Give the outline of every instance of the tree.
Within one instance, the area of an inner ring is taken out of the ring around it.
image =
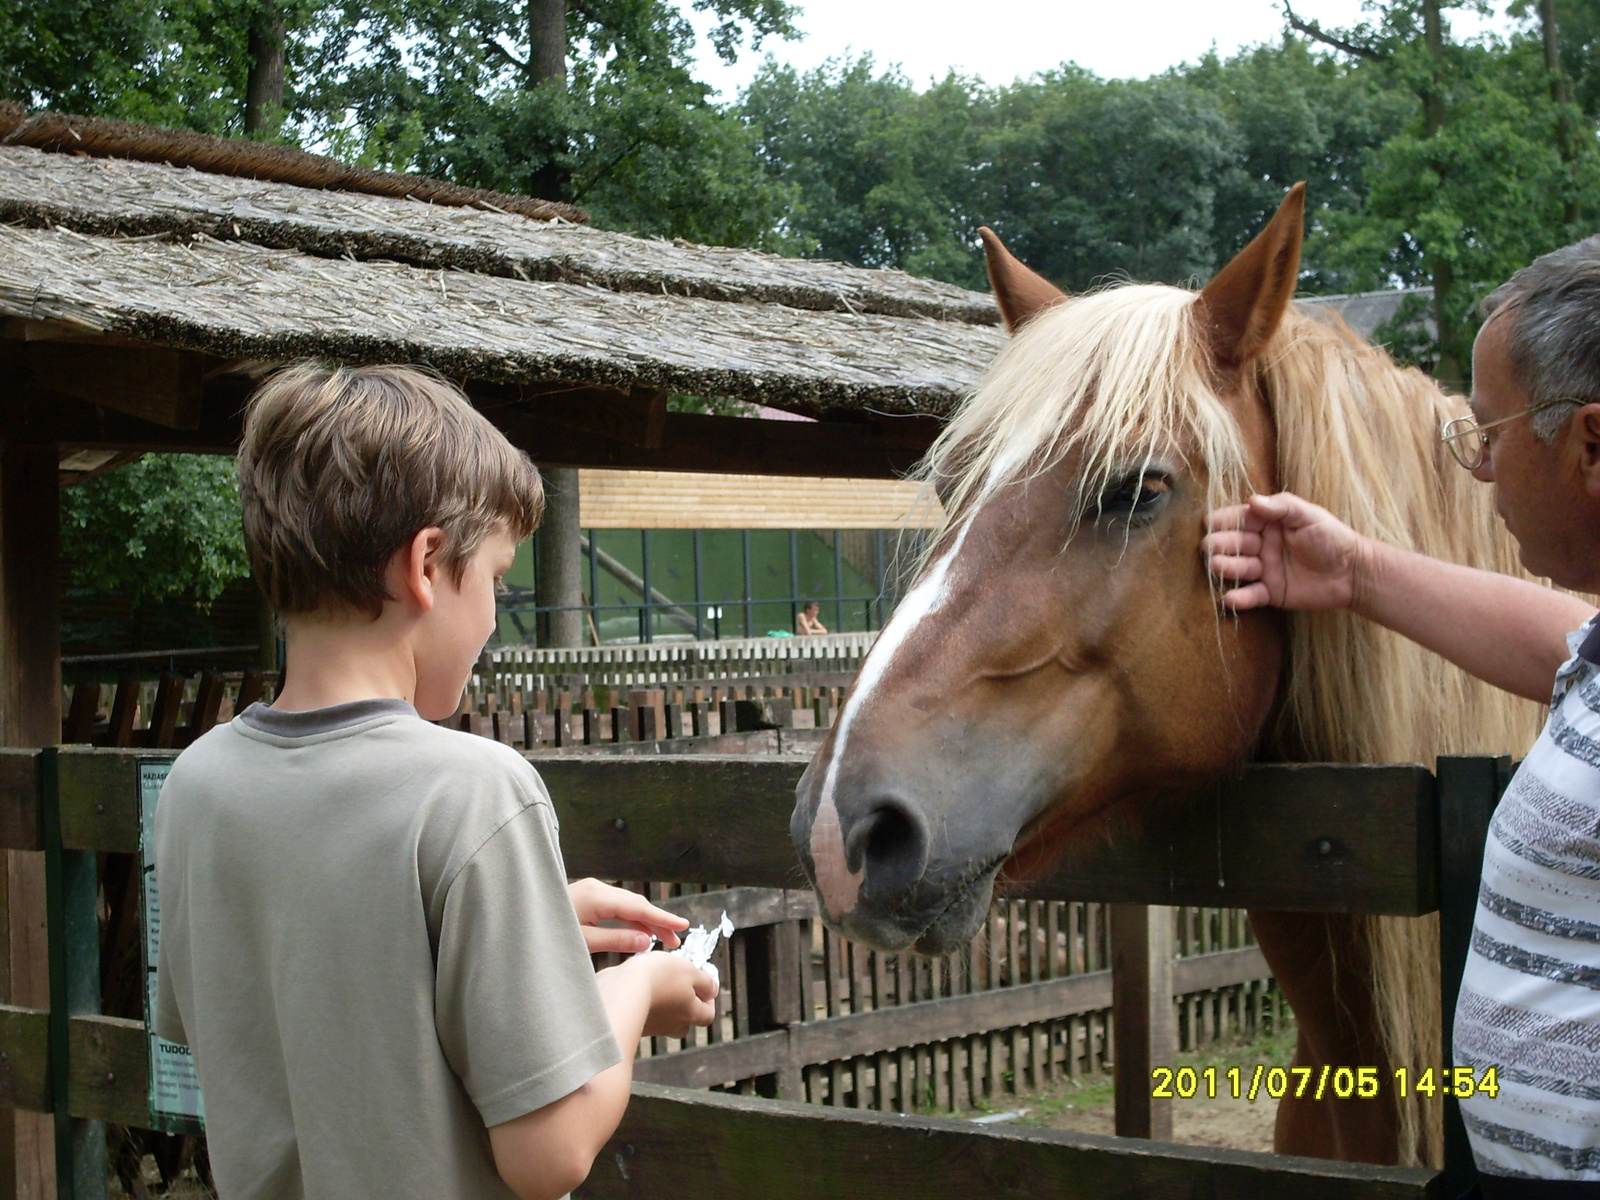
[[[982,260],[976,253],[976,173],[982,160],[990,95],[975,82],[952,75],[920,95],[895,68],[878,73],[871,56],[832,62],[804,74],[769,61],[741,98],[740,115],[757,134],[761,161],[769,175],[793,192],[778,232],[793,252],[869,267],[894,266],[972,286],[983,286]]]
[[[195,604],[203,614],[229,584],[251,573],[243,542],[237,483],[231,457],[175,455],[148,455],[133,463],[62,491],[60,506],[64,596],[68,607],[90,596],[115,596],[130,603],[135,628],[168,602],[181,601],[192,617]],[[67,629],[68,640],[83,636],[125,640],[128,630]]]
[[[1453,0],[1398,0],[1374,6],[1374,19],[1353,30],[1329,32],[1287,10],[1291,27],[1380,71],[1387,85],[1415,97],[1412,119],[1369,157],[1370,191],[1359,215],[1346,223],[1341,251],[1347,262],[1364,259],[1400,282],[1431,284],[1438,350],[1434,373],[1456,388],[1465,385],[1476,299],[1528,260],[1574,237],[1583,194],[1594,192],[1595,177],[1584,156],[1562,148],[1565,106],[1556,103],[1542,36],[1466,45],[1450,40],[1447,18]]]

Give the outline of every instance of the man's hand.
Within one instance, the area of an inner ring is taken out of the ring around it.
[[[1207,516],[1208,533],[1201,543],[1211,574],[1235,586],[1222,595],[1223,605],[1240,611],[1269,606],[1298,610],[1349,608],[1356,604],[1366,540],[1326,510],[1286,492],[1269,496],[1253,495],[1246,504],[1216,510]]]
[[[671,949],[679,945],[678,932],[688,927],[689,921],[657,907],[638,894],[606,884],[593,878],[585,878],[569,884],[569,895],[580,922],[590,954],[606,952],[633,953],[649,949],[653,936]],[[618,921],[621,927],[602,927],[600,921]]]

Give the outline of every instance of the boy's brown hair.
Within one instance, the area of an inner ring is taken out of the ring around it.
[[[544,500],[537,469],[446,380],[424,369],[401,366],[338,368],[303,363],[274,373],[254,394],[247,405],[238,463],[245,541],[254,572],[273,607],[282,614],[348,606],[377,616],[390,596],[383,576],[392,557],[420,530],[434,525],[445,531],[444,564],[458,584],[468,560],[487,535],[502,527],[519,541],[531,534],[542,516]]]

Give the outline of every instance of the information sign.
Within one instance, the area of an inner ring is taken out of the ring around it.
[[[160,929],[160,908],[154,869],[154,819],[160,791],[170,769],[172,757],[141,757],[138,768],[143,941],[145,980],[145,1019],[149,1031],[150,1127],[172,1133],[202,1134],[204,1130],[204,1105],[191,1052],[187,1046],[162,1039],[154,1032]]]

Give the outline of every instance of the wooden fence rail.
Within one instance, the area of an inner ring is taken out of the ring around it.
[[[1367,1167],[1077,1135],[962,1127],[929,1119],[886,1116],[641,1085],[624,1125],[602,1155],[583,1197],[674,1197],[694,1193],[726,1197],[851,1196],[890,1189],[909,1198],[988,1194],[1370,1197],[1439,1196],[1471,1176],[1459,1135],[1451,1140],[1446,1172]],[[1130,834],[1065,866],[1031,891],[1039,899],[1150,904],[1186,903],[1418,914],[1442,905],[1443,953],[1459,960],[1471,919],[1470,879],[1482,850],[1482,832],[1505,776],[1497,760],[1442,760],[1438,781],[1421,767],[1253,767],[1153,836]],[[0,752],[0,845],[45,853],[50,881],[51,1009],[0,1008],[0,1090],[16,1104],[70,1116],[57,1122],[60,1195],[84,1198],[104,1194],[104,1142],[93,1122],[147,1123],[147,1047],[143,1023],[99,1015],[97,855],[138,849],[137,751],[68,748]],[[797,886],[786,826],[800,764],[784,759],[679,758],[662,760],[556,756],[539,762],[557,802],[570,869],[612,878],[651,878],[746,887]],[[812,1035],[776,1002],[764,1017],[791,1045]],[[948,1030],[969,1028],[978,998],[940,1010]],[[848,1049],[851,1025],[836,1025],[823,1036]],[[908,1007],[883,1013],[883,1024],[910,1019]],[[1083,977],[1039,987],[1099,987]],[[759,942],[745,968],[763,969]],[[1228,839],[1244,839],[1249,853],[1235,852]]]

